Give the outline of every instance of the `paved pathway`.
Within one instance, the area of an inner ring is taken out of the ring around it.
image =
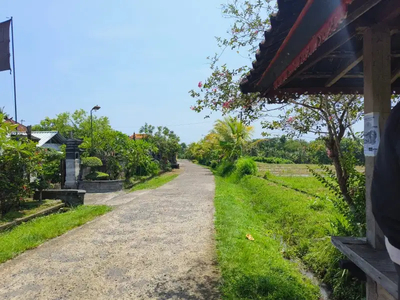
[[[116,208],[112,212],[46,243],[36,249],[29,251],[12,260],[0,265],[0,299],[55,299],[97,299],[218,299],[218,284],[219,276],[215,263],[215,250],[213,220],[214,208],[213,204],[214,190],[214,180],[212,174],[206,169],[185,161],[183,165],[184,171],[180,176],[171,182],[155,190],[100,197],[89,197],[92,202],[101,203],[105,201]]]

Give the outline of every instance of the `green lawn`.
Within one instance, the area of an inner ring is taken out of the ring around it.
[[[274,227],[266,223],[266,216],[271,217],[266,210],[268,203],[261,204],[254,196],[253,192],[242,185],[233,183],[227,179],[216,177],[216,195],[215,199],[216,211],[216,219],[215,223],[217,234],[217,244],[219,263],[222,272],[223,280],[222,290],[224,299],[268,299],[275,300],[318,299],[319,291],[309,280],[302,276],[296,263],[291,262],[284,257],[285,247],[282,242],[280,230],[274,230]],[[245,238],[247,234],[251,234],[255,240],[251,241]],[[266,181],[257,178],[251,180],[262,180],[265,186]],[[274,207],[280,204],[274,203]]]
[[[10,222],[18,218],[21,218],[29,216],[38,212],[56,205],[60,204],[62,202],[59,200],[44,200],[41,202],[35,200],[29,199],[28,199],[23,202],[21,202],[21,205],[19,210],[13,210],[9,212],[3,216],[0,216],[0,225]]]
[[[18,226],[6,232],[0,233],[0,263],[12,258],[29,249],[34,248],[46,241],[50,239],[58,236],[78,226],[82,225],[98,216],[102,215],[111,210],[111,208],[106,206],[81,206],[64,213],[59,213],[37,218],[33,220]]]
[[[131,192],[139,190],[150,189],[155,189],[171,181],[176,178],[179,174],[173,172],[169,172],[153,178],[145,182],[136,185],[129,191]]]

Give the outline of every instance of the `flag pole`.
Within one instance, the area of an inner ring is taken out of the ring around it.
[[[12,44],[12,48],[13,66],[13,76],[14,92],[14,96],[15,114],[15,121],[18,122],[17,113],[17,104],[16,87],[16,79],[15,66],[15,62],[14,45],[14,39],[13,22],[13,17],[11,17],[11,28]]]

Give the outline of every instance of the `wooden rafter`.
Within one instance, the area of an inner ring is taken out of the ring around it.
[[[315,78],[317,79],[332,78],[333,74],[331,73],[326,74],[312,73],[303,73],[296,78],[301,79],[311,79]],[[362,73],[358,73],[356,74],[347,74],[342,77],[343,78],[363,78],[363,74]]]
[[[350,11],[344,23],[342,23],[338,30],[332,35],[330,39],[325,42],[309,59],[307,63],[306,63],[295,72],[291,77],[287,79],[283,86],[287,84],[302,73],[310,68],[329,55],[352,38],[356,35],[359,25],[357,24],[350,24],[358,19],[372,8],[381,2],[383,0],[358,0],[354,7],[358,7],[354,11]]]
[[[302,65],[293,75],[286,80],[283,86],[287,85],[290,81],[299,76],[299,75],[312,67],[323,59],[341,46],[353,38],[356,34],[356,30],[349,31],[347,28],[344,28],[323,44],[319,47],[315,53],[309,58],[307,62]]]
[[[392,73],[391,80],[391,84],[393,84],[400,76],[400,66],[396,68]]]
[[[376,19],[381,22],[389,22],[393,20],[399,16],[400,14],[400,9],[399,5],[398,0],[390,0],[385,2],[388,3],[378,11],[376,15]]]
[[[333,76],[329,79],[325,85],[326,87],[330,87],[336,83],[338,81],[344,76],[359,63],[363,60],[363,53],[362,51],[358,53],[354,57],[348,60],[343,66],[339,68]]]
[[[396,58],[400,58],[400,51],[393,51],[391,55],[391,57]]]

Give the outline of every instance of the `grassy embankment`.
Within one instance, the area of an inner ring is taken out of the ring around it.
[[[23,202],[21,202],[21,204],[18,210],[12,210],[3,216],[0,216],[0,225],[10,222],[18,218],[24,218],[39,212],[43,210],[57,205],[61,203],[61,201],[49,200],[38,201],[30,199],[28,199]]]
[[[295,176],[294,169],[306,169],[295,165],[287,165],[286,170],[281,166],[285,173],[292,173],[288,176],[272,176],[275,183],[253,176],[247,176],[239,182],[234,182],[229,178],[216,177],[217,188],[216,193],[216,223],[218,246],[218,255],[223,277],[222,291],[226,299],[319,299],[318,288],[301,274],[301,265],[311,270],[321,279],[335,287],[334,299],[361,299],[363,294],[363,286],[352,280],[337,267],[340,256],[331,244],[329,234],[334,231],[331,221],[338,215],[329,198],[331,194],[313,177]],[[255,240],[251,241],[246,239],[246,234],[251,234]],[[299,189],[307,193],[302,193],[293,189]]]
[[[106,206],[80,206],[64,213],[58,213],[34,219],[33,220],[18,226],[6,232],[0,233],[0,263],[1,263],[16,256],[29,249],[34,248],[48,240],[61,235],[74,228],[82,225],[98,216],[102,215],[111,210],[111,208]]]

